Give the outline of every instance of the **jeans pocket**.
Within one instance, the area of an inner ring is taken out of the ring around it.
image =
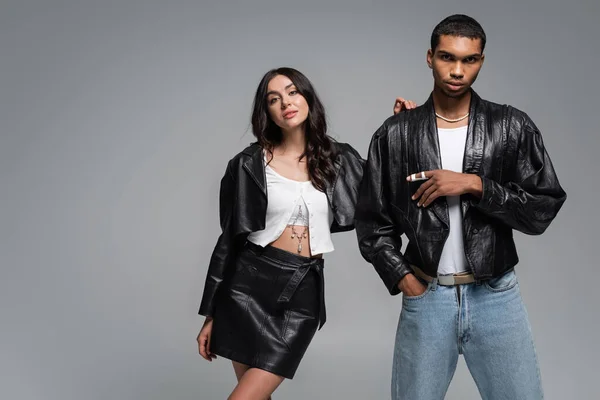
[[[403,294],[403,299],[409,301],[414,301],[422,299],[427,296],[430,292],[432,287],[431,283],[424,282],[425,285],[426,283],[426,288],[424,292],[422,294],[415,296],[405,296],[407,295]]]
[[[492,278],[488,280],[483,282],[484,287],[490,291],[495,293],[502,292],[509,290],[516,286],[518,282],[517,277],[513,269],[498,277]]]

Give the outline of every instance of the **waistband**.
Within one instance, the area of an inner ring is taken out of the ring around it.
[[[258,257],[264,256],[278,261],[296,269],[279,296],[277,300],[278,305],[283,307],[289,303],[298,288],[310,270],[314,270],[317,274],[319,282],[319,301],[320,305],[319,314],[319,331],[326,322],[326,313],[324,291],[324,274],[323,276],[324,260],[321,258],[311,258],[298,255],[270,246],[262,247],[250,242],[246,242],[244,246]]]
[[[431,283],[435,280],[438,285],[447,286],[451,286],[474,283],[479,282],[475,278],[473,273],[469,272],[463,272],[455,274],[449,275],[439,275],[435,278],[430,276],[423,271],[415,265],[410,265],[413,271],[415,276],[419,277],[429,283]],[[503,273],[507,273],[513,270],[512,268]]]
[[[247,241],[244,246],[246,248],[250,250],[258,256],[265,256],[287,264],[292,267],[297,267],[309,264],[319,264],[323,269],[324,265],[324,258],[312,258],[299,255],[269,245],[264,247],[255,244],[251,242]]]

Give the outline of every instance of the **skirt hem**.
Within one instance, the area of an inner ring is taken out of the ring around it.
[[[219,349],[211,349],[211,352],[218,356],[222,357],[231,361],[234,361],[248,366],[251,368],[257,368],[274,374],[287,379],[292,380],[295,374],[295,371],[283,371],[275,365],[267,363],[255,363],[254,360],[249,360],[249,357],[239,352],[227,349],[221,348]]]

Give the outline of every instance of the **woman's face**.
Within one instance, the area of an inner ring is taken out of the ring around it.
[[[306,121],[309,111],[309,107],[304,97],[300,94],[291,80],[286,75],[277,75],[268,82],[267,95],[267,106],[272,120],[284,131],[289,131],[301,126]]]

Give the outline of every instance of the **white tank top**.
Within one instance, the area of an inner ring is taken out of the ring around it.
[[[438,268],[438,274],[451,274],[463,272],[469,270],[464,250],[463,231],[463,220],[460,200],[460,196],[447,196],[446,199],[448,205],[450,229],[449,236],[444,246]],[[438,135],[440,148],[442,168],[456,172],[462,172],[464,154],[467,132],[467,126],[457,128],[445,129],[438,128]]]
[[[313,186],[311,181],[296,181],[285,177],[277,173],[274,169],[267,165],[265,168],[267,185],[267,205],[265,229],[250,233],[247,239],[251,242],[264,247],[278,239],[288,225],[309,226],[309,242],[312,255],[321,254],[333,251],[334,247],[331,239],[330,222],[333,218],[327,199],[326,194],[318,190]]]

